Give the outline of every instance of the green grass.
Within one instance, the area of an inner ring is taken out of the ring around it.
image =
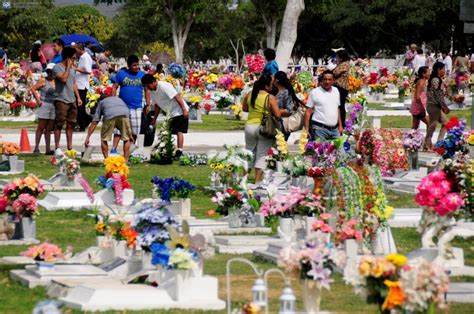
[[[75,212],[69,211],[60,211],[50,212],[42,211],[37,220],[37,238],[42,241],[50,241],[64,248],[71,245],[75,253],[95,244],[94,223],[93,219],[87,216],[88,211]],[[152,176],[157,175],[165,177],[176,175],[196,185],[199,189],[192,195],[193,216],[204,217],[207,210],[216,208],[209,199],[210,195],[201,188],[209,184],[210,169],[206,167],[184,167],[176,165],[163,166],[147,164],[132,165],[129,178],[138,198],[150,197],[152,186],[149,181]],[[37,302],[47,298],[45,288],[28,289],[9,279],[9,271],[16,267],[0,264],[0,313],[29,313]],[[363,299],[353,293],[352,288],[346,285],[340,276],[336,275],[330,291],[323,290],[322,309],[339,313],[376,313],[376,307],[367,305]],[[236,263],[232,268],[232,297],[235,306],[240,306],[250,300],[251,296],[250,292],[255,278],[250,268],[244,264]],[[236,255],[218,254],[206,260],[204,270],[206,274],[216,276],[219,281],[219,295],[221,299],[226,300],[226,282],[225,277],[227,261]],[[414,228],[392,229],[398,251],[405,254],[419,247],[420,243],[420,236]],[[47,178],[55,172],[55,168],[49,163],[49,158],[44,156],[21,155],[21,159],[26,159],[26,172],[36,174],[42,178]],[[391,192],[386,193],[391,205],[397,207],[418,207],[413,202],[413,196]],[[272,302],[269,310],[274,314],[278,308],[278,298],[283,287],[277,276],[270,279],[269,292]],[[470,240],[455,239],[454,246],[464,248],[466,265],[474,265],[474,253]],[[82,165],[82,173],[91,182],[99,175],[103,175],[104,169],[102,165]],[[28,246],[3,246],[0,250],[0,256],[16,255],[25,250]],[[451,304],[450,313],[473,313],[474,305],[458,304]],[[253,261],[263,270],[276,266],[249,254],[242,255]],[[212,313],[208,311],[178,311],[141,311],[133,313]],[[292,286],[299,300],[301,300],[300,283],[293,277]],[[81,313],[67,309],[67,313]],[[454,280],[470,280],[465,278],[454,278]],[[100,188],[92,184],[96,191]],[[298,308],[302,309],[302,304],[298,303]]]
[[[381,118],[381,126],[384,128],[410,128],[412,119],[408,116],[386,116]],[[459,119],[463,119],[467,120],[467,127],[470,128],[471,118],[471,110],[453,110],[448,116],[448,118],[455,116],[459,118]],[[372,125],[370,120],[368,125]],[[437,128],[439,129],[439,125]]]
[[[9,121],[1,121],[0,124],[0,128],[8,129],[12,129],[31,128],[36,128],[37,124],[36,122],[32,121],[23,122]]]
[[[202,123],[189,123],[189,130],[192,131],[208,132],[215,131],[238,131],[243,130],[245,125],[245,121],[237,120],[227,120],[225,114],[216,114],[208,115],[202,114]]]

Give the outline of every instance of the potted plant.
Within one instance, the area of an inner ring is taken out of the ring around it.
[[[167,115],[157,133],[157,143],[153,149],[151,154],[150,161],[152,163],[162,164],[163,165],[168,164],[172,164],[173,160],[174,142],[173,135],[172,137],[170,126],[171,122],[171,118]]]

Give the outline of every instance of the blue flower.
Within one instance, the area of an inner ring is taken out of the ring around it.
[[[167,267],[168,265],[169,260],[170,256],[170,251],[165,245],[158,243],[154,243],[151,245],[152,259],[151,263],[154,265],[160,265],[163,267]]]

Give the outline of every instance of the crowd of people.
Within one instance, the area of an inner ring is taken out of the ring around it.
[[[439,122],[441,126],[438,139],[443,139],[447,131],[444,125],[448,120],[447,115],[450,111],[447,104],[448,91],[446,79],[453,78],[457,86],[461,78],[465,77],[466,73],[474,73],[474,53],[470,55],[463,50],[459,51],[455,57],[454,62],[449,52],[444,52],[436,54],[425,52],[415,44],[412,44],[405,55],[405,64],[412,70],[415,77],[412,103],[410,109],[412,116],[412,128],[417,130],[421,121],[427,125],[427,132],[423,148],[427,151],[433,151],[432,137]]]

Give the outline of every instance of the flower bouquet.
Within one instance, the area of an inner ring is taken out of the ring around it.
[[[36,176],[30,175],[22,179],[15,179],[4,186],[2,202],[0,204],[0,213],[5,211],[13,215],[16,219],[31,218],[38,214],[38,210],[37,199],[44,190],[42,185]]]
[[[253,54],[248,54],[245,56],[248,69],[248,73],[256,76],[263,72],[263,71],[265,64],[265,60],[263,55],[259,54],[251,55]]]
[[[176,228],[180,225],[178,222],[168,209],[163,203],[150,201],[151,200],[145,200],[138,206],[140,206],[134,217],[131,225],[138,233],[137,244],[141,246],[144,250],[150,251],[152,244],[157,243],[163,244],[170,239],[170,235],[166,226],[170,225]]]
[[[402,143],[405,150],[408,154],[408,158],[412,169],[418,169],[418,151],[422,148],[424,141],[424,136],[419,129],[411,129],[404,132],[403,135]]]
[[[123,189],[131,189],[131,186],[129,182],[127,177],[129,170],[124,157],[117,155],[112,155],[105,159],[106,172],[105,176],[100,176],[96,179],[96,183],[100,186],[109,190],[114,191],[116,205],[123,205]]]
[[[207,165],[208,163],[208,158],[207,154],[193,154],[187,153],[189,154],[184,154],[180,157],[179,161],[181,166],[194,166]]]
[[[172,160],[174,148],[174,141],[173,137],[171,133],[171,129],[170,125],[171,123],[171,119],[168,114],[164,120],[160,128],[157,133],[157,143],[153,149],[150,160],[151,163],[164,164],[172,164]]]
[[[314,179],[314,188],[313,193],[320,195],[322,194],[323,183],[323,179],[325,175],[333,169],[335,165],[337,157],[337,150],[336,145],[328,142],[313,142],[311,141],[306,144],[305,151],[305,155],[311,157],[311,167],[308,171],[308,176],[313,177]]]
[[[449,280],[443,269],[436,265],[426,261],[421,262],[415,266],[409,265],[406,257],[398,254],[393,254],[381,257],[364,256],[359,263],[358,270],[351,274],[347,274],[345,280],[354,287],[356,293],[362,295],[366,296],[368,303],[373,303],[378,304],[381,313],[389,313],[392,309],[419,313],[436,313],[436,307],[441,310],[446,309],[446,304],[444,300],[444,295],[447,291]]]
[[[8,142],[3,142],[2,147],[3,145],[3,154],[9,156],[13,156],[18,154],[20,149],[20,148],[16,143]]]
[[[218,153],[214,151],[210,151],[208,154],[208,162],[213,172],[211,176],[212,181],[211,184],[218,188],[222,185],[230,186],[239,183],[239,172],[248,170],[248,164],[253,158],[253,153],[245,148],[238,146],[230,146],[224,145],[224,150]]]
[[[214,94],[213,99],[216,104],[217,108],[222,111],[224,109],[230,107],[233,103],[233,99],[229,93],[227,92],[220,92],[222,93],[218,93]]]
[[[148,160],[148,158],[144,155],[140,153],[136,152],[134,152],[130,155],[129,160],[129,162],[132,164],[141,164]]]
[[[311,158],[311,157],[299,155],[292,155],[287,159],[282,162],[283,170],[283,172],[291,176],[292,177],[306,176],[308,174],[308,170],[312,167]]]
[[[244,203],[242,196],[237,189],[227,188],[225,192],[216,192],[215,195],[211,199],[212,202],[217,205],[217,212],[221,215],[225,216],[229,215],[229,212],[237,210],[238,212]]]
[[[277,168],[277,163],[283,161],[288,158],[289,154],[288,150],[288,146],[283,134],[281,131],[277,130],[276,141],[276,148],[272,148],[268,151],[268,155],[265,160],[266,160],[268,170],[269,169],[276,170]]]
[[[464,154],[468,154],[468,149],[464,140],[464,132],[466,125],[466,121],[461,121],[456,117],[451,117],[449,121],[444,125],[448,130],[447,134],[445,138],[435,143],[434,150],[445,159],[451,158],[456,152],[460,152]]]
[[[36,261],[54,262],[64,257],[62,250],[57,246],[48,242],[44,242],[38,245],[29,247],[28,250],[21,253],[22,256],[30,257]]]
[[[209,103],[205,103],[204,106],[204,110],[206,115],[209,115],[210,111],[211,111],[212,107]]]
[[[51,163],[58,167],[58,172],[66,176],[69,180],[73,180],[75,176],[80,173],[80,162],[77,158],[77,152],[74,150],[68,150],[63,153],[60,149],[56,149],[55,154],[51,158]]]
[[[151,181],[155,187],[155,191],[160,197],[162,201],[169,204],[171,202],[171,198],[174,197],[181,199],[189,198],[190,194],[195,190],[195,186],[194,186],[188,182],[178,178],[177,177],[161,178],[158,176],[156,176],[151,179]]]
[[[287,272],[297,274],[301,281],[303,293],[303,301],[306,313],[315,313],[319,312],[322,288],[330,289],[330,283],[333,282],[331,275],[335,267],[344,268],[346,263],[346,256],[343,251],[330,245],[327,235],[319,231],[317,231],[306,238],[302,247],[295,249],[289,246],[281,250],[278,260],[278,265],[286,270]]]
[[[243,78],[239,76],[233,76],[232,78],[232,82],[228,85],[227,89],[231,95],[236,96],[240,96],[245,85],[244,82]]]

